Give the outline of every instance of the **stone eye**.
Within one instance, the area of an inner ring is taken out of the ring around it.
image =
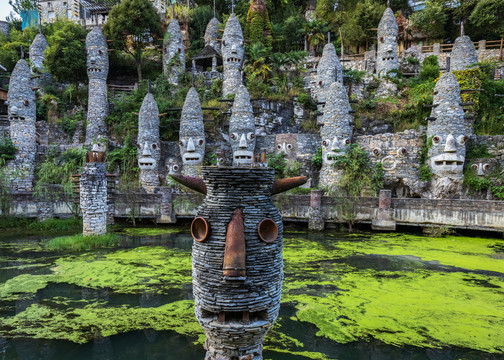
[[[224,46],[226,46],[226,42],[224,39],[222,42],[223,47]]]
[[[432,143],[438,144],[440,142],[440,138],[438,136],[434,136],[436,137],[433,137],[432,141],[434,142]]]
[[[477,171],[478,167],[478,165],[476,164],[472,164],[471,166],[471,170],[472,169],[475,171]]]
[[[381,153],[382,152],[381,149],[377,148],[376,148],[374,149],[373,150],[373,155],[375,156],[379,156]]]
[[[407,150],[404,148],[402,147],[398,149],[398,154],[403,156],[407,154]]]
[[[98,50],[99,55],[102,55],[103,51],[102,53],[102,50]]]
[[[175,171],[178,171],[179,170],[179,166],[177,165],[173,165],[172,169]]]
[[[322,81],[319,81],[318,85],[321,86],[322,86]]]
[[[491,166],[491,165],[487,163],[483,165],[483,170],[486,171],[490,170]]]
[[[179,145],[183,146],[184,145],[182,140],[179,140]]]
[[[141,145],[139,144],[137,144],[137,149],[141,150],[139,149],[141,149]]]
[[[204,143],[204,140],[202,139],[201,138],[198,142],[201,147]]]
[[[283,147],[279,144],[276,146],[278,150],[281,150],[282,148]]]
[[[154,148],[154,150],[157,149],[157,146],[154,142],[151,146],[153,150]]]
[[[327,147],[329,145],[329,141],[328,140],[324,140],[322,143],[322,145]]]
[[[27,100],[25,100],[24,103],[25,106],[28,106],[29,105],[29,101]]]
[[[274,221],[272,219],[266,218],[261,221],[258,226],[258,234],[261,240],[267,243],[272,243],[277,239],[278,235],[278,227]]]
[[[200,217],[196,217],[193,221],[191,225],[191,234],[195,241],[202,242],[207,239],[210,230],[210,226],[206,220],[204,218]]]
[[[236,133],[232,133],[230,136],[230,137],[232,140],[236,140],[237,138],[238,137]]]
[[[380,39],[379,39],[382,44],[384,41],[384,37],[380,37]]]
[[[350,140],[348,139],[346,139],[345,142],[346,145],[350,144]]]
[[[458,140],[459,144],[464,145],[468,138],[466,137],[468,136],[464,136],[462,135],[458,137]]]
[[[287,144],[287,149],[291,150],[293,148],[292,144]]]
[[[255,138],[255,134],[253,133],[248,133],[247,136],[248,140],[250,141],[254,139]]]

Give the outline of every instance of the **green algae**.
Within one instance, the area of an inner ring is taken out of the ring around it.
[[[91,304],[81,309],[71,309],[61,310],[34,303],[24,311],[10,318],[0,320],[0,334],[11,338],[24,337],[28,336],[39,339],[67,340],[76,343],[85,343],[97,337],[105,337],[136,330],[148,329],[159,330],[170,330],[180,334],[196,338],[196,344],[204,344],[204,335],[194,316],[194,303],[189,300],[181,300],[153,308],[129,307],[125,306],[117,307],[102,307],[98,304]]]
[[[120,230],[120,232],[130,236],[156,236],[165,234],[180,233],[184,233],[188,231],[186,228],[162,227],[155,228],[125,228]]]

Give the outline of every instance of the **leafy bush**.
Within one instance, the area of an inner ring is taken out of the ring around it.
[[[322,147],[319,147],[318,146],[316,155],[312,158],[312,165],[319,169],[322,167],[323,160],[322,155]]]
[[[423,61],[422,66],[420,70],[419,77],[422,82],[429,81],[433,80],[438,78],[440,74],[440,68],[439,70],[438,60],[437,56],[433,55],[432,55],[428,57]]]
[[[3,166],[6,162],[7,160],[11,160],[15,158],[15,154],[17,150],[14,146],[11,139],[6,137],[4,138],[0,138],[0,166]]]
[[[278,178],[282,178],[284,174],[287,165],[287,161],[283,158],[284,153],[280,152],[279,154],[273,155],[268,155],[267,159],[268,161],[268,166],[274,169],[275,171],[275,177]]]

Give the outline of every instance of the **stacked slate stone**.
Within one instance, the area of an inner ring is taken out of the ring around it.
[[[256,142],[255,129],[255,120],[253,115],[253,111],[248,92],[245,86],[241,85],[238,89],[233,104],[229,127],[230,141],[233,154],[233,166],[246,165],[252,164],[254,160],[254,154]]]
[[[378,25],[378,46],[376,64],[376,74],[379,76],[385,76],[390,70],[399,69],[399,66],[397,54],[397,47],[398,25],[391,7],[387,7]]]
[[[241,27],[238,19],[234,13],[232,13],[227,21],[222,39],[222,46],[221,48],[223,60],[223,71],[224,75],[223,88],[223,96],[225,97],[230,94],[234,94],[238,88],[242,83],[242,67],[244,59],[244,39]]]
[[[10,123],[10,136],[13,143],[17,150],[15,157],[9,164],[9,168],[13,171],[12,188],[13,192],[27,192],[32,191],[34,175],[36,148],[36,100],[31,77],[31,72],[30,67],[24,59],[20,59],[17,63],[11,75],[9,85],[9,90],[7,95],[8,105],[8,115]]]
[[[463,36],[457,37],[454,43],[450,57],[450,71],[458,71],[467,69],[469,66],[478,62],[478,56],[475,49],[474,45],[469,36]]]
[[[326,101],[329,89],[332,83],[336,81],[342,83],[343,81],[343,73],[341,64],[337,56],[335,46],[331,43],[327,43],[324,48],[322,56],[317,67],[316,84],[317,88],[316,92],[317,96],[317,101],[322,104]],[[324,112],[324,105],[319,103],[318,108],[319,111]],[[321,118],[320,116],[317,123],[321,124]]]
[[[192,251],[192,275],[196,317],[206,333],[206,360],[224,360],[241,359],[258,360],[262,359],[262,344],[265,336],[277,318],[280,306],[281,290],[283,278],[283,227],[281,215],[273,203],[270,191],[274,178],[274,170],[269,168],[210,167],[203,167],[202,173],[207,189],[207,195],[197,214],[208,222],[210,229],[209,236],[202,242],[194,241]],[[245,238],[245,268],[241,277],[224,276],[223,266],[226,262],[227,240],[232,227],[231,222],[236,209],[241,209],[243,216],[243,227],[241,231]],[[260,222],[268,218],[275,222],[279,235],[268,243],[260,239],[258,229]]]
[[[44,53],[48,46],[47,40],[43,34],[37,34],[35,38],[30,46],[29,51],[29,56],[32,69],[32,73],[36,75],[40,75],[42,77],[38,83],[39,84],[43,83],[44,81],[48,80],[48,74],[43,71],[43,65],[45,57]]]
[[[169,82],[176,85],[178,81],[179,76],[185,72],[185,49],[182,31],[181,33],[180,24],[174,17],[170,22],[165,36],[165,40],[163,46],[163,73],[168,76]]]
[[[219,40],[218,42],[219,36],[219,28],[221,23],[219,22],[217,18],[216,19],[215,17],[211,19],[207,25],[206,30],[204,36],[204,42],[205,46],[209,45],[210,46],[219,52],[220,52],[221,48]]]
[[[188,92],[185,101],[182,111],[180,123],[179,141],[180,151],[183,163],[182,174],[195,177],[201,177],[201,166],[203,162],[205,153],[205,135],[204,130],[203,115],[198,94],[195,88],[191,87]]]
[[[139,112],[138,135],[137,147],[138,149],[138,163],[140,171],[139,180],[142,187],[147,193],[153,193],[160,184],[159,177],[159,166],[161,154],[159,128],[160,124],[158,107],[153,95],[149,92],[145,97]]]
[[[89,81],[89,90],[87,119],[86,138],[85,143],[89,145],[95,140],[99,140],[107,137],[106,127],[104,119],[108,115],[109,111],[107,92],[107,80],[109,68],[108,49],[106,39],[101,28],[96,27],[88,33],[86,40],[87,64],[87,70]]]
[[[107,230],[107,215],[108,211],[107,200],[107,190],[106,163],[102,161],[104,158],[103,153],[92,151],[86,155],[86,162],[83,168],[80,181],[80,204],[83,222],[83,235],[85,236],[106,234]]]
[[[337,184],[338,180],[342,175],[340,170],[334,168],[335,157],[344,155],[347,147],[351,142],[353,130],[353,118],[350,114],[351,109],[347,94],[344,86],[338,82],[334,82],[330,87],[324,111],[323,120],[323,125],[320,130],[322,142],[322,157],[323,161],[320,173],[320,179],[319,186],[326,187]]]
[[[431,187],[432,194],[434,198],[445,197],[451,197],[460,191],[460,186],[463,179],[463,166],[465,159],[466,148],[465,144],[471,132],[468,127],[464,118],[464,112],[460,104],[461,99],[460,94],[460,88],[456,78],[452,73],[445,73],[438,80],[434,89],[434,107],[431,113],[431,118],[436,119],[429,121],[427,131],[427,138],[432,140],[432,145],[429,149],[429,165],[434,177]]]

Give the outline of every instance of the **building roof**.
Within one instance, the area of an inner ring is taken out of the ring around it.
[[[210,45],[206,45],[197,55],[192,58],[195,60],[207,59],[210,58],[217,57],[218,59],[222,59],[222,55],[215,49],[211,46]]]

